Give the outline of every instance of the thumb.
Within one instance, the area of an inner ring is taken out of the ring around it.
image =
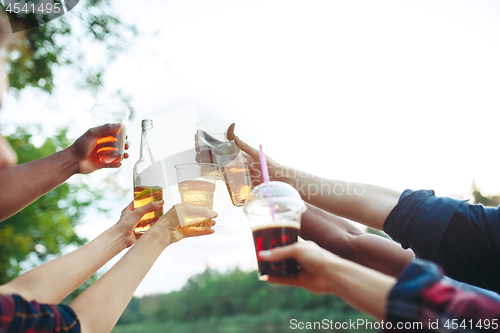
[[[227,131],[227,137],[228,141],[231,141],[235,139],[234,131],[235,127],[235,123],[232,123],[229,127]]]
[[[255,161],[259,161],[259,151],[241,140],[237,135],[234,139],[234,141],[239,148],[246,153],[252,157]]]
[[[259,256],[260,256],[262,260],[267,261],[273,262],[280,261],[286,259],[297,259],[298,254],[299,252],[297,248],[298,243],[296,243],[291,245],[280,247],[275,248],[271,250],[264,250],[259,252]]]

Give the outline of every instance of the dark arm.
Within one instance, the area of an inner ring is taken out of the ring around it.
[[[0,141],[0,184],[2,184],[2,191],[0,191],[0,221],[4,220],[21,210],[46,193],[60,185],[73,175],[77,173],[87,174],[104,167],[109,168],[115,168],[121,166],[121,162],[103,165],[94,159],[92,153],[100,134],[116,130],[117,125],[108,124],[90,129],[73,144],[68,148],[47,157],[17,165],[11,165],[15,160],[13,151],[5,140]],[[129,157],[126,152],[123,157]]]
[[[311,240],[329,251],[347,259],[386,274],[393,276],[397,276],[415,257],[413,252],[409,250],[405,250],[398,244],[388,239],[362,231],[347,220],[329,213],[312,205],[307,204],[307,211],[302,215],[301,228],[301,237],[306,240]]]

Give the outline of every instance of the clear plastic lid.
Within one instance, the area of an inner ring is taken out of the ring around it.
[[[287,215],[291,213],[303,213],[306,209],[305,203],[302,200],[298,191],[290,185],[283,182],[273,181],[268,183],[271,196],[271,200],[276,217],[280,215]],[[244,212],[248,215],[259,216],[270,216],[270,203],[266,194],[266,185],[263,183],[252,189],[245,202]]]

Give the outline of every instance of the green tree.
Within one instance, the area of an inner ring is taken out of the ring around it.
[[[473,202],[477,204],[482,204],[486,206],[491,206],[496,207],[500,205],[500,195],[498,195],[484,196],[474,182],[473,182],[472,186],[472,190]]]
[[[95,208],[95,203],[102,198],[101,192],[82,183],[77,184],[73,183],[64,183],[40,198],[24,209],[1,223],[0,228],[0,284],[6,283],[17,276],[23,268],[30,268],[55,255],[59,255],[64,247],[71,245],[82,245],[86,241],[76,234],[73,227],[78,224],[85,212],[91,205]],[[15,133],[7,137],[9,142],[17,153],[19,164],[50,155],[69,146],[70,142],[66,135],[67,130],[61,130],[55,137],[46,139],[40,147],[35,147],[32,142],[32,135],[20,127]]]
[[[303,289],[283,286],[278,286],[262,282],[257,279],[257,272],[243,272],[237,269],[227,273],[222,273],[207,268],[203,273],[191,277],[180,291],[140,298],[133,298],[132,302],[128,305],[118,323],[123,325],[128,324],[149,322],[154,321],[160,323],[176,321],[181,322],[190,322],[241,315],[256,316],[264,315],[275,311],[283,313],[294,310],[301,311],[307,311],[321,308],[331,312],[330,318],[358,318],[361,314],[340,299],[334,296],[321,296],[313,294]]]
[[[54,20],[18,33],[7,48],[7,69],[11,90],[15,94],[27,87],[34,87],[49,93],[55,89],[54,79],[58,69],[63,67],[72,71],[75,85],[96,92],[102,87],[105,68],[115,59],[117,55],[126,50],[137,35],[137,29],[133,26],[122,23],[120,19],[114,10],[112,0],[90,0],[82,1],[68,13]],[[33,14],[15,16],[16,24],[31,24],[39,19]],[[103,60],[99,63],[92,64],[89,60],[89,47],[94,55],[98,53]],[[131,99],[119,90],[115,93],[127,103]],[[3,12],[6,8],[0,4],[0,8]]]

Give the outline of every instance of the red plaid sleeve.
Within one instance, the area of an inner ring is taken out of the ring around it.
[[[0,333],[44,333],[57,332],[66,333],[80,333],[80,325],[76,315],[70,307],[63,305],[42,304],[35,301],[28,302],[18,295],[0,295]]]

